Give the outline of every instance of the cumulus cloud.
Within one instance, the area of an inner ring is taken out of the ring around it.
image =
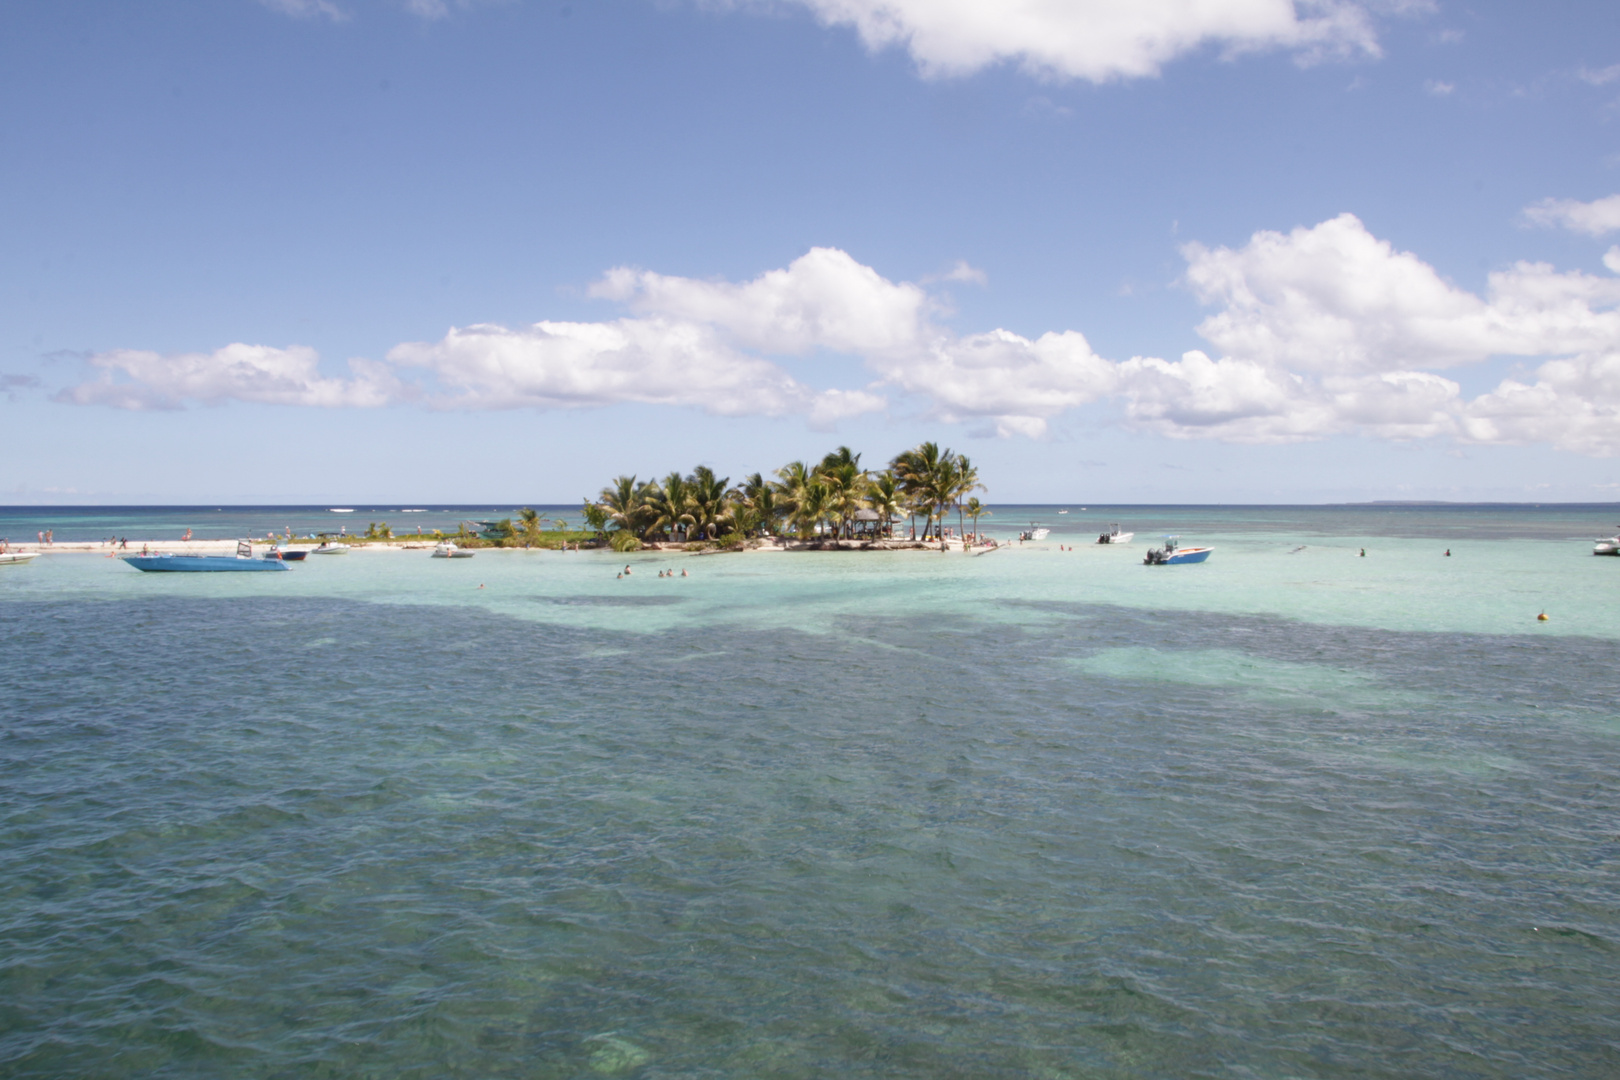
[[[389,362],[400,367],[429,369],[446,392],[433,402],[447,408],[560,408],[597,407],[625,402],[696,407],[721,416],[809,414],[813,423],[825,425],[843,417],[884,407],[884,399],[861,391],[813,392],[771,362],[735,351],[715,328],[696,322],[655,317],[599,323],[543,322],[517,329],[485,324],[450,330],[440,342],[399,344],[387,354]]]
[[[775,354],[800,355],[817,348],[850,353],[886,353],[915,349],[925,334],[925,318],[931,305],[928,296],[918,285],[891,282],[839,249],[815,248],[782,270],[774,270],[742,284],[674,277],[622,267],[611,271],[590,289],[592,296],[623,302],[639,313],[718,327],[741,346]]]
[[[151,409],[227,400],[360,408],[410,400],[440,409],[591,408],[627,403],[699,409],[716,416],[803,416],[813,427],[888,408],[893,397],[933,418],[1011,437],[1041,437],[1054,419],[1080,406],[1114,401],[1125,424],[1171,437],[1277,444],[1347,433],[1392,440],[1448,437],[1469,442],[1544,443],[1585,454],[1620,453],[1620,276],[1589,275],[1525,261],[1489,275],[1483,294],[1459,287],[1415,255],[1374,236],[1354,215],[1344,214],[1313,226],[1256,233],[1239,248],[1186,245],[1186,283],[1212,312],[1196,329],[1211,347],[1170,359],[1148,356],[1109,360],[1075,329],[1026,336],[1004,329],[960,335],[943,324],[943,310],[920,284],[890,280],[839,249],[815,248],[787,266],[741,282],[672,276],[634,268],[612,269],[590,288],[594,296],[621,305],[625,315],[600,322],[545,321],[518,327],[482,324],[450,329],[440,340],[399,344],[379,363],[352,361],[347,379],[322,375],[312,349],[236,345],[208,353],[169,354],[120,349],[89,358],[99,377],[62,393],[60,401]],[[1505,356],[1535,366],[1470,401],[1446,371]],[[867,385],[819,388],[790,374],[779,360],[798,357],[797,371],[847,371],[847,366],[816,366],[823,356],[853,356],[866,367]],[[1605,263],[1620,275],[1619,247]]]
[[[1209,435],[1243,441],[1285,441],[1348,432],[1400,439],[1446,435],[1482,442],[1542,442],[1583,453],[1620,452],[1620,384],[1614,364],[1620,336],[1620,279],[1557,271],[1546,264],[1522,262],[1490,275],[1484,297],[1446,282],[1429,264],[1371,235],[1359,220],[1347,213],[1311,228],[1256,233],[1242,249],[1185,247],[1189,283],[1201,300],[1221,307],[1197,329],[1227,355],[1218,361],[1190,352],[1177,365],[1160,360],[1133,360],[1125,384],[1130,416],[1169,435]],[[1545,357],[1532,384],[1512,379],[1473,401],[1463,400],[1458,384],[1434,372],[1497,356]]]
[[[336,379],[320,375],[316,351],[296,345],[285,349],[237,343],[206,353],[169,353],[124,349],[94,354],[87,362],[102,373],[97,379],[62,391],[57,400],[78,404],[99,404],[134,410],[177,409],[191,402],[216,404],[229,400],[280,405],[376,407],[409,395],[407,390],[385,366],[359,359],[350,361],[353,379]]]
[[[1535,224],[1566,229],[1595,236],[1620,229],[1620,193],[1588,202],[1566,199],[1547,199],[1524,210],[1525,219]]]
[[[1331,56],[1379,56],[1374,12],[1428,9],[1421,0],[1101,0],[787,0],[808,9],[825,25],[852,27],[870,49],[904,48],[925,77],[939,78],[966,75],[999,63],[1013,63],[1037,78],[1097,82],[1156,75],[1165,64],[1189,52],[1211,47],[1229,53],[1290,48],[1303,63]]]

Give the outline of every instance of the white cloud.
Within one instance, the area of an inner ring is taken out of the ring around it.
[[[123,349],[91,355],[88,362],[103,373],[98,379],[64,390],[57,399],[77,404],[99,404],[134,410],[177,409],[193,401],[216,405],[227,400],[283,405],[327,407],[375,407],[409,396],[409,391],[384,366],[365,360],[350,360],[354,379],[332,379],[319,374],[316,350],[295,345],[285,349],[235,343],[208,353],[163,353]]]
[[[1080,332],[1047,333],[1035,341],[1001,329],[960,338],[940,332],[926,348],[907,354],[872,358],[869,363],[887,382],[932,401],[934,415],[945,420],[990,419],[999,435],[1042,435],[1050,419],[1073,407],[1094,401],[1112,392],[1117,382],[1115,366],[1095,353]]]
[[[259,0],[264,6],[279,13],[297,18],[312,18],[323,17],[335,22],[346,21],[349,17],[346,12],[330,0]]]
[[[1200,298],[1223,309],[1200,325],[1199,332],[1228,355],[1217,362],[1191,352],[1176,366],[1161,360],[1132,360],[1123,379],[1130,417],[1166,434],[1250,441],[1284,441],[1353,431],[1386,439],[1449,435],[1482,442],[1543,442],[1584,453],[1620,453],[1620,379],[1614,356],[1620,337],[1620,281],[1524,262],[1490,276],[1484,298],[1444,281],[1428,264],[1369,234],[1359,220],[1347,214],[1310,228],[1258,233],[1240,250],[1187,245],[1188,279]],[[1547,357],[1530,385],[1513,379],[1472,402],[1462,400],[1459,386],[1432,371],[1486,360],[1493,356]]]
[[[1454,83],[1431,79],[1425,82],[1424,87],[1427,92],[1435,96],[1449,96],[1455,91],[1456,87]]]
[[[629,309],[625,317],[599,322],[542,322],[515,328],[485,324],[451,329],[439,341],[398,344],[380,365],[352,360],[350,379],[324,377],[310,349],[232,345],[213,353],[170,355],[124,349],[90,358],[101,377],[62,393],[59,400],[135,408],[169,408],[228,399],[314,406],[369,406],[411,400],[446,409],[589,408],[631,403],[700,409],[718,416],[803,416],[814,427],[888,407],[887,394],[902,393],[931,417],[1013,436],[1040,437],[1054,418],[1083,405],[1113,400],[1127,424],[1172,437],[1273,444],[1347,434],[1390,439],[1449,437],[1467,442],[1544,443],[1585,454],[1620,453],[1620,277],[1557,271],[1545,264],[1521,263],[1490,275],[1483,296],[1447,281],[1420,258],[1372,235],[1355,216],[1344,215],[1287,233],[1261,231],[1238,249],[1186,245],[1187,281],[1200,300],[1218,309],[1197,327],[1214,351],[1188,351],[1176,360],[1139,356],[1121,362],[1102,357],[1079,331],[1055,331],[1031,338],[1004,329],[961,335],[937,321],[941,310],[919,284],[892,281],[837,249],[814,249],[788,266],[739,283],[679,277],[620,267],[607,273],[590,291]],[[822,353],[852,355],[864,362],[872,384],[819,389],[797,379],[773,358],[791,356],[811,366]],[[1522,357],[1538,366],[1471,400],[1441,372],[1496,357]],[[1620,247],[1605,262],[1620,275]]]
[[[1595,86],[1602,86],[1620,79],[1620,63],[1599,69],[1580,68],[1577,72],[1577,77],[1588,84]]]
[[[1547,199],[1524,210],[1525,218],[1535,224],[1552,227],[1558,227],[1595,236],[1620,229],[1620,193],[1588,202],[1566,199]]]
[[[795,381],[776,364],[733,350],[714,329],[700,323],[655,317],[599,323],[542,322],[518,330],[488,324],[450,330],[440,342],[399,344],[388,353],[389,362],[401,367],[429,369],[445,392],[432,400],[440,407],[480,409],[525,407],[554,408],[597,407],[626,402],[695,407],[723,416],[808,414],[824,425],[842,417],[883,408],[884,399],[861,391],[816,392]]]
[[[635,312],[717,327],[740,346],[776,354],[800,355],[817,348],[861,354],[914,350],[924,338],[930,299],[919,286],[907,283],[895,284],[838,249],[815,248],[782,270],[774,270],[741,284],[675,277],[627,268],[615,268],[590,288],[591,295],[628,304]]]
[[[852,27],[871,50],[904,47],[927,78],[961,76],[1008,61],[1037,77],[1056,80],[1081,79],[1096,82],[1156,75],[1166,63],[1192,51],[1213,47],[1229,53],[1291,48],[1304,63],[1334,55],[1379,55],[1373,11],[1428,10],[1423,0],[1372,2],[1352,0],[972,0],[790,0],[810,10],[825,25]]]

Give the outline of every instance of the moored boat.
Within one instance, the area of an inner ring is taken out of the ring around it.
[[[24,565],[38,556],[39,552],[20,552],[0,551],[0,566],[11,565]]]
[[[462,549],[453,543],[446,541],[436,545],[430,557],[452,559],[473,557],[475,552]]]
[[[1608,538],[1600,538],[1594,542],[1593,555],[1601,555],[1620,556],[1620,533],[1615,536]]]
[[[1134,537],[1134,532],[1122,532],[1118,523],[1112,523],[1107,530],[1098,536],[1097,544],[1122,544],[1129,543]]]
[[[237,555],[233,556],[183,555],[154,552],[136,555],[120,556],[126,563],[144,572],[224,572],[287,571],[291,568],[279,559],[253,559],[250,541],[238,541]]]
[[[1167,565],[1200,563],[1206,560],[1213,551],[1212,547],[1182,547],[1178,545],[1179,538],[1174,536],[1166,536],[1164,548],[1150,548],[1143,562],[1147,565]]]
[[[324,539],[321,544],[315,548],[309,550],[309,554],[324,555],[345,555],[349,553],[349,549],[347,545],[339,543],[334,543]]]
[[[1050,529],[1039,526],[1033,522],[1028,530],[1021,532],[1019,539],[1022,541],[1040,541],[1046,539],[1050,534]]]
[[[271,551],[265,553],[261,558],[288,561],[304,561],[309,553],[309,549],[291,549],[283,550],[279,548],[272,548]]]

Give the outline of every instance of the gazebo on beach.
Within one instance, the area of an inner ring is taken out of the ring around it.
[[[885,537],[889,531],[880,513],[870,509],[862,509],[855,512],[851,519],[851,537],[859,539],[877,539]]]

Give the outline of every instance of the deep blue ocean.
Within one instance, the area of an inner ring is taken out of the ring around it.
[[[103,554],[44,554],[30,565],[0,568],[0,1074],[7,1077],[1603,1077],[1620,1075],[1620,558],[1593,558],[1593,537],[1614,535],[1620,507],[996,507],[985,531],[1009,535],[1033,521],[1055,528],[1045,543],[969,557],[938,552],[679,555],[482,551],[447,563],[420,551],[363,550],[309,561],[284,574],[144,575]],[[328,508],[0,510],[0,534],[53,528],[58,539],[324,531]],[[1208,563],[1145,567],[1141,551],[1162,532],[1216,547]],[[513,508],[354,508],[401,531],[400,509],[424,509],[428,529]],[[1118,520],[1138,538],[1120,549],[1090,543]]]

